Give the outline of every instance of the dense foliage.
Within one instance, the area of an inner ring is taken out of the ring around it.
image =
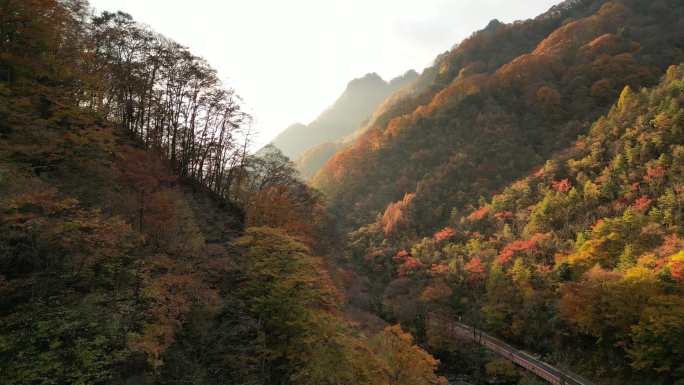
[[[571,144],[578,134],[586,133],[591,122],[606,111],[625,84],[635,89],[655,83],[668,66],[684,60],[682,24],[684,8],[680,1],[588,0],[570,2],[534,19],[510,24],[494,22],[436,60],[435,65],[424,72],[414,89],[376,113],[367,132],[351,146],[338,152],[314,179],[314,184],[326,194],[348,230],[370,223],[392,203],[402,199],[406,193],[415,193],[408,230],[417,235],[429,234],[446,225],[453,209],[461,212],[478,203],[479,196],[487,196],[528,172],[553,154]]]
[[[38,108],[40,117],[53,126],[68,127],[75,124],[84,124],[72,113],[79,108],[99,118],[118,123],[141,141],[145,147],[158,152],[168,159],[179,176],[191,178],[216,194],[227,197],[236,178],[235,171],[243,162],[249,135],[247,121],[249,117],[243,113],[233,90],[223,88],[214,70],[202,59],[191,54],[187,49],[133,21],[129,15],[119,12],[91,16],[87,2],[79,0],[57,1],[6,1],[2,3],[3,37],[0,52],[0,70],[10,86],[10,93],[3,96],[33,104]],[[12,109],[24,104],[4,100],[5,108]],[[11,130],[12,116],[7,116],[5,130]]]
[[[483,359],[481,352],[455,343],[424,321],[429,314],[458,318],[557,364],[568,365],[603,385],[684,383],[684,66],[667,66],[684,61],[684,5],[678,0],[569,0],[536,19],[506,25],[495,21],[441,57],[408,88],[386,100],[370,117],[358,141],[337,153],[315,180],[331,202],[301,180],[293,163],[273,145],[249,156],[250,125],[233,90],[223,88],[208,63],[121,13],[92,14],[85,0],[9,0],[0,2],[0,381],[4,384],[323,384],[416,385],[445,384],[436,360],[407,331],[459,370],[477,372],[499,383],[535,383],[504,361]],[[404,326],[390,326],[376,317],[372,329],[370,311]],[[344,254],[338,229],[350,230]]]
[[[609,113],[595,122],[588,135],[580,137],[571,148],[557,154],[533,174],[514,183],[467,215],[454,215],[449,226],[422,240],[387,244],[384,235],[393,231],[380,223],[365,227],[351,235],[351,251],[356,262],[375,277],[384,277],[384,284],[376,288],[378,310],[421,329],[421,317],[430,312],[446,312],[490,331],[514,343],[566,364],[570,363],[604,383],[680,383],[684,378],[684,316],[684,264],[681,251],[684,246],[681,191],[684,178],[684,66],[670,68],[658,88],[636,91],[626,87]]]
[[[213,70],[188,50],[138,24],[123,12],[92,15],[87,2],[78,0],[0,1],[0,327],[0,383],[9,385],[48,384],[365,384],[430,385],[443,380],[434,374],[438,361],[414,344],[410,336],[396,327],[374,337],[373,343],[341,314],[343,300],[329,277],[324,263],[312,253],[322,248],[329,223],[320,195],[300,181],[292,163],[275,149],[254,157],[246,153],[249,142],[248,117],[242,113],[235,92],[222,88]],[[397,377],[393,352],[384,341],[399,338],[397,359],[416,363],[410,372]]]
[[[570,366],[600,384],[672,384],[682,380],[681,259],[678,164],[681,141],[681,68],[666,68],[684,61],[684,4],[678,1],[581,0],[564,2],[535,19],[505,25],[496,20],[437,59],[408,91],[392,97],[373,114],[362,137],[338,152],[314,178],[314,184],[329,197],[331,213],[349,237],[347,259],[367,276],[366,291],[354,288],[352,302],[409,326],[449,360],[467,359],[461,348],[440,339],[435,330],[425,330],[424,315],[438,311],[481,327],[511,343],[543,355],[548,361]],[[644,92],[641,87],[656,85],[663,75],[661,86]]]

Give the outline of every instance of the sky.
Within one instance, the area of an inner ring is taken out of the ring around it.
[[[254,116],[258,145],[266,144],[291,123],[310,123],[341,94],[350,80],[374,71],[387,80],[414,69],[420,72],[431,63],[437,55],[451,48],[475,31],[483,28],[494,18],[506,22],[531,18],[546,11],[559,0],[210,0],[89,0],[97,10],[124,11],[156,31],[190,48],[191,52],[207,59],[227,86],[233,87],[244,100],[248,111]]]

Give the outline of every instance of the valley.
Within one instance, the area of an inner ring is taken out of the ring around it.
[[[292,124],[266,145],[256,148],[255,118],[237,90],[226,84],[208,61],[125,12],[95,11],[86,0],[0,0],[0,384],[5,385],[260,385],[486,385],[643,385],[682,385],[684,377],[684,3],[677,0],[567,0],[536,17],[510,23],[495,20],[439,55],[421,72],[410,70],[388,82],[375,72],[350,81],[340,96],[312,122]]]

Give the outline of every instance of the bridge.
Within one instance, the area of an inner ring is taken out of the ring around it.
[[[509,345],[504,342],[489,335],[480,330],[462,323],[453,320],[447,317],[434,314],[430,314],[426,320],[428,327],[440,329],[450,337],[470,341],[480,345],[506,359],[531,372],[551,384],[558,385],[594,385],[590,381],[583,378],[576,374],[563,370],[559,369]]]

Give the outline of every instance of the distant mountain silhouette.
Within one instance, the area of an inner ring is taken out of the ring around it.
[[[273,140],[272,144],[279,148],[283,153],[291,159],[296,160],[307,150],[315,146],[326,143],[326,148],[331,148],[332,143],[340,140],[357,130],[372,114],[386,98],[418,78],[418,74],[412,70],[387,82],[375,73],[370,73],[362,77],[350,81],[342,95],[314,121],[307,125],[299,123],[291,125]],[[322,162],[307,166],[315,172],[328,158],[327,156]]]

